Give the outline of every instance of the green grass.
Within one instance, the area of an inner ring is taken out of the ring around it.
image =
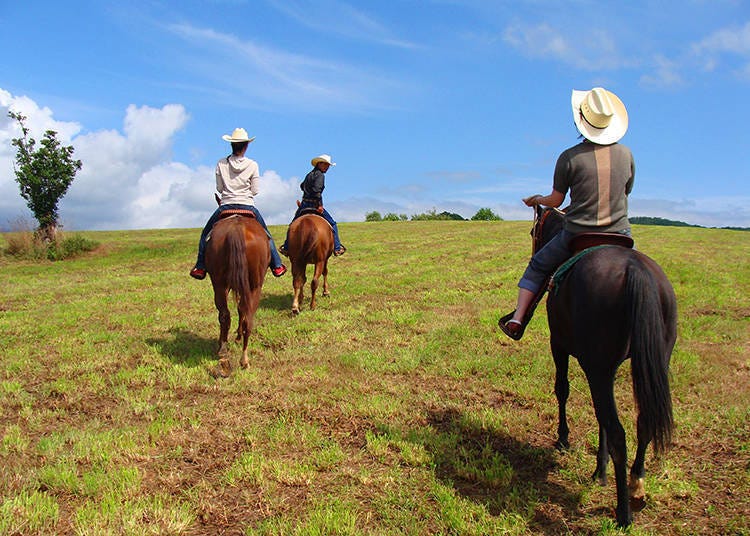
[[[571,450],[555,452],[557,408],[553,392],[554,373],[543,306],[520,343],[504,338],[495,325],[499,316],[513,307],[517,282],[529,257],[529,222],[442,222],[340,223],[348,254],[329,262],[331,293],[311,312],[307,301],[298,317],[291,315],[291,277],[267,278],[250,345],[251,366],[219,381],[213,378],[218,323],[210,283],[188,278],[199,231],[194,229],[79,233],[100,247],[84,256],[53,262],[0,257],[0,507],[0,534],[156,534],[241,533],[252,535],[369,534],[616,534],[612,511],[615,504],[614,475],[605,489],[591,483],[598,432],[585,379],[574,361],[571,367]],[[750,296],[750,235],[735,230],[634,226],[637,247],[660,263],[676,288],[679,311],[679,337],[672,359],[671,376],[676,428],[673,448],[662,458],[647,456],[647,508],[636,514],[631,534],[750,534]],[[627,362],[619,370],[616,396],[631,455],[634,451],[635,414]],[[275,238],[282,239],[285,227],[271,226]],[[236,366],[241,350],[235,344],[232,357]]]

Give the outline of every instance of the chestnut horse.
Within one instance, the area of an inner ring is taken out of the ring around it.
[[[270,247],[266,232],[256,219],[247,215],[232,215],[222,219],[213,226],[206,250],[206,267],[212,283],[220,327],[218,355],[220,359],[220,373],[225,376],[231,369],[228,353],[227,342],[231,319],[227,301],[229,292],[233,291],[239,317],[236,340],[243,339],[243,353],[240,362],[241,367],[246,368],[248,364],[247,348],[249,335],[252,329],[254,317],[260,302],[261,290],[270,261]]]
[[[555,390],[559,412],[557,448],[567,448],[569,432],[565,408],[569,392],[568,372],[569,356],[576,357],[587,378],[599,427],[599,443],[596,469],[592,476],[605,486],[608,457],[613,461],[617,494],[616,522],[622,527],[632,523],[631,505],[640,508],[645,504],[644,477],[644,460],[647,447],[652,440],[657,453],[668,449],[673,428],[672,406],[668,375],[670,358],[676,338],[677,310],[675,294],[665,274],[655,261],[634,249],[610,245],[588,249],[573,265],[567,264],[565,276],[555,277],[547,301],[547,309],[551,348],[556,368]],[[617,368],[630,356],[633,389],[637,410],[637,448],[628,483],[625,432],[618,418],[613,390]],[[535,252],[561,229],[563,218],[561,211],[537,207],[533,232]]]
[[[323,275],[323,296],[328,296],[329,292],[327,280],[328,270],[328,260],[333,252],[333,230],[327,221],[322,217],[312,212],[301,216],[292,222],[289,228],[288,254],[292,266],[293,290],[292,312],[297,315],[300,310],[300,304],[304,296],[303,288],[306,282],[306,268],[308,264],[314,264],[313,278],[311,282],[311,298],[310,309],[314,310],[316,306],[316,291],[319,285],[319,277]]]

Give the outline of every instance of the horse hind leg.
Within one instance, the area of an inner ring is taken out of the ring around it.
[[[645,507],[645,488],[644,484],[645,474],[645,456],[648,446],[652,439],[646,430],[646,427],[640,414],[637,421],[637,439],[638,443],[635,458],[629,476],[630,506],[633,510],[638,511]]]
[[[592,396],[595,412],[599,425],[603,428],[606,435],[607,449],[612,460],[614,467],[617,496],[616,518],[617,524],[621,527],[626,527],[632,523],[632,515],[630,507],[627,477],[627,458],[625,432],[618,418],[616,408],[613,391],[614,379],[614,374],[609,374],[605,377],[594,378],[588,371],[586,373]]]
[[[607,436],[606,431],[603,426],[599,425],[599,440],[597,452],[597,464],[591,478],[602,486],[606,486],[608,482],[607,473],[607,467],[609,460],[609,456],[607,442]]]
[[[325,297],[330,296],[330,293],[327,280],[328,273],[327,260],[324,263],[322,272],[323,282],[323,290],[322,295]]]
[[[214,297],[215,305],[218,312],[218,320],[220,329],[217,354],[220,358],[228,353],[228,336],[231,320],[231,315],[227,304],[228,290],[215,287]]]
[[[297,267],[293,268],[293,290],[292,313],[296,315],[300,313],[300,305],[304,297],[304,286],[306,282],[305,272],[306,268],[304,265],[301,270]]]
[[[321,263],[319,262],[315,264],[313,277],[311,281],[311,300],[310,309],[315,311],[316,305],[316,292],[319,286],[319,280],[322,270]]]
[[[558,404],[558,438],[555,444],[555,449],[562,450],[569,448],[569,429],[567,421],[566,406],[569,395],[569,382],[568,378],[569,354],[563,350],[553,348],[552,351],[556,369],[555,384],[554,390]]]

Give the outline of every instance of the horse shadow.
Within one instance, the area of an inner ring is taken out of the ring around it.
[[[266,294],[264,293],[261,298],[260,303],[260,309],[265,309],[283,311],[289,310],[291,308],[292,300],[292,296],[290,293],[272,294]]]
[[[531,502],[552,503],[556,508],[536,508],[529,525],[543,534],[556,535],[568,532],[569,528],[564,520],[578,517],[579,496],[550,480],[549,475],[558,469],[554,447],[544,448],[536,447],[497,430],[488,430],[462,417],[461,413],[454,409],[432,410],[428,415],[428,421],[438,437],[429,441],[424,447],[434,456],[436,477],[466,499],[485,506],[490,514],[496,516],[504,513],[517,512],[525,517]],[[553,516],[550,510],[557,510],[557,515]],[[497,465],[504,468],[498,471]]]
[[[169,328],[170,338],[152,338],[145,341],[150,345],[158,349],[159,353],[175,365],[181,365],[190,368],[202,366],[207,362],[216,361],[217,339],[198,336],[194,333],[180,328]]]

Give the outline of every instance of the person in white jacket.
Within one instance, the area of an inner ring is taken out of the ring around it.
[[[204,279],[206,275],[205,262],[206,239],[213,226],[219,219],[222,212],[226,210],[249,210],[253,212],[257,220],[264,228],[269,238],[271,254],[271,269],[274,277],[280,277],[287,271],[277,251],[272,237],[260,213],[254,205],[254,196],[258,194],[260,179],[258,163],[253,160],[244,156],[249,144],[256,138],[249,138],[245,128],[236,128],[231,135],[225,135],[221,138],[231,143],[232,154],[218,161],[216,167],[216,196],[219,206],[209,219],[201,233],[196,264],[190,271],[190,275],[197,279]]]

